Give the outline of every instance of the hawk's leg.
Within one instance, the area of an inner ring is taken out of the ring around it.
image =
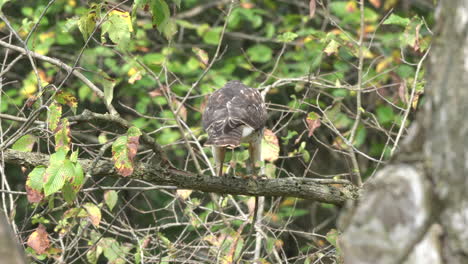
[[[249,150],[250,162],[251,170],[256,168],[257,163],[259,163],[260,169],[259,173],[258,174],[259,176],[263,176],[265,174],[265,170],[261,152],[262,133],[260,131],[256,137],[250,142],[249,146]],[[249,171],[249,173],[252,173],[252,171]],[[254,171],[253,171],[254,174],[256,172]],[[249,165],[247,168],[249,169]]]
[[[218,176],[223,176],[223,165],[225,157],[226,149],[226,147],[222,147],[212,146],[213,158],[214,156],[215,164],[215,171],[216,171]]]

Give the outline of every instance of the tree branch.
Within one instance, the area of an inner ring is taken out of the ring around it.
[[[43,55],[30,51],[29,53],[32,57],[52,64],[69,72],[73,72],[71,73],[80,80],[96,93],[97,96],[104,101],[104,92],[99,88],[84,75],[72,67],[57,59]],[[26,49],[16,46],[0,40],[0,46],[16,51],[22,54],[28,54]],[[116,111],[112,105],[106,105],[110,113],[115,113]]]
[[[212,192],[226,194],[257,196],[282,196],[295,197],[338,205],[343,205],[345,201],[357,199],[358,195],[359,189],[351,184],[342,185],[326,184],[320,183],[308,178],[252,179],[247,179],[228,177],[216,177],[196,174],[176,169],[164,163],[166,165],[145,164],[137,162],[134,166],[134,173],[128,178],[139,179],[158,185],[172,185],[182,189],[189,189],[207,192]],[[8,149],[3,152],[3,157],[6,163],[32,167],[40,165],[48,165],[49,161],[49,154],[22,152]],[[122,177],[116,171],[111,161],[100,160],[93,170],[95,176],[101,176]],[[86,173],[92,167],[93,160],[87,159],[78,159]]]

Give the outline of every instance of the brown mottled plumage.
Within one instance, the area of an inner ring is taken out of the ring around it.
[[[205,145],[209,145],[213,147],[213,152],[217,166],[219,166],[219,173],[222,174],[222,164],[224,161],[224,155],[226,147],[233,148],[238,147],[243,142],[249,143],[250,158],[253,165],[257,161],[261,161],[261,153],[260,149],[263,132],[267,117],[266,109],[264,101],[258,90],[246,86],[239,81],[230,81],[222,88],[214,92],[209,99],[203,115],[202,121],[203,127],[208,134],[209,138]]]

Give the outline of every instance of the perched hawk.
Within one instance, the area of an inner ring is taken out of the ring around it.
[[[226,148],[234,148],[239,146],[243,142],[249,143],[249,151],[251,168],[255,167],[256,161],[262,161],[261,152],[261,142],[263,134],[263,130],[267,117],[266,107],[263,99],[258,90],[246,86],[239,81],[230,81],[222,88],[214,92],[209,99],[202,118],[203,129],[208,133],[209,138],[205,145],[212,146],[215,161],[219,176],[223,175],[223,165]],[[264,174],[262,166],[260,174]]]

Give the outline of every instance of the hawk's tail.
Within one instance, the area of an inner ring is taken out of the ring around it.
[[[241,142],[242,132],[242,127],[238,127],[229,131],[226,133],[214,133],[214,135],[210,135],[209,138],[205,144],[205,146],[214,146],[225,147],[234,148],[240,146]]]

